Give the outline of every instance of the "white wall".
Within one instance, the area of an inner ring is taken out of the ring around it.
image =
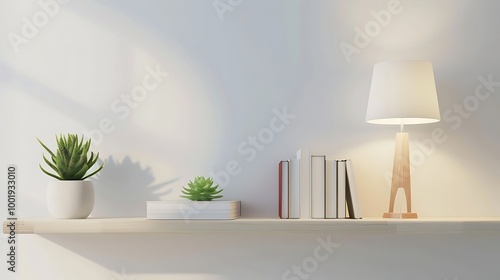
[[[145,216],[144,200],[177,198],[182,185],[195,176],[215,174],[225,189],[225,198],[242,200],[244,217],[277,217],[277,163],[304,148],[336,158],[353,158],[364,217],[378,217],[386,210],[390,191],[386,176],[391,170],[394,137],[397,127],[368,125],[364,120],[373,64],[383,60],[426,59],[434,64],[442,121],[435,124],[409,127],[413,165],[413,209],[421,216],[498,216],[500,211],[497,169],[500,157],[498,122],[500,114],[499,32],[498,1],[433,1],[265,1],[61,1],[5,1],[0,4],[0,106],[2,139],[0,165],[17,164],[19,171],[19,217],[49,216],[44,199],[47,177],[38,169],[42,152],[36,138],[52,144],[56,133],[83,133],[94,138],[94,148],[108,164],[97,180],[97,198],[93,216]],[[282,272],[309,255],[315,247],[317,235],[290,235],[273,244],[267,236],[134,236],[22,236],[19,279],[129,279],[112,273],[126,270],[130,279],[280,279]],[[488,247],[489,241],[498,244],[498,238],[458,235],[451,238],[406,236],[375,237],[361,236],[359,240],[341,236],[336,239],[342,249],[329,266],[321,266],[311,279],[329,279],[333,270],[348,279],[492,279],[499,269],[484,263],[487,258],[499,256],[499,248]],[[265,134],[277,111],[285,110],[296,117],[255,150],[248,142],[250,138]],[[143,83],[143,78],[156,69],[169,77],[158,77],[157,86],[128,105],[121,98]],[[240,172],[224,181],[222,174],[229,162],[238,162]],[[395,258],[418,247],[422,250],[409,264]],[[381,26],[372,24],[381,10],[394,12]],[[482,87],[477,98],[475,93],[483,78],[495,81],[490,91]],[[430,140],[435,129],[442,130],[446,138],[440,143]],[[371,26],[372,37],[362,40],[357,32]],[[50,3],[51,16],[44,18],[41,3]],[[466,265],[481,266],[482,275],[471,274]],[[222,13],[215,8],[217,3],[234,4]],[[346,56],[341,47],[349,44],[358,49]],[[192,255],[196,269],[182,264]],[[260,275],[243,278],[235,276],[240,272]],[[6,209],[3,190],[0,209]],[[365,271],[347,269],[359,264]],[[394,266],[388,265],[384,258],[394,259]],[[28,28],[35,19],[40,27]],[[0,245],[4,252],[7,240],[2,239]],[[403,239],[417,245],[405,247]],[[438,249],[437,239],[445,243]],[[431,260],[445,264],[437,267]]]

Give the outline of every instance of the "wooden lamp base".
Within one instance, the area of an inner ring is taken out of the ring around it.
[[[418,217],[417,213],[393,213],[395,212],[389,213],[389,212],[383,214],[383,218],[403,219],[414,219],[418,218]]]
[[[394,156],[393,171],[392,177],[390,201],[389,208],[389,212],[383,214],[383,218],[411,219],[418,218],[417,214],[411,212],[411,193],[410,170],[408,133],[401,132],[396,134],[396,144]],[[406,213],[394,213],[394,207],[396,195],[399,188],[402,188],[405,194],[407,211]]]

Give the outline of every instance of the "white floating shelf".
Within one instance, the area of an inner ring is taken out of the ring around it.
[[[144,218],[90,218],[86,219],[65,220],[43,219],[24,219],[3,221],[3,233],[10,234],[9,223],[15,221],[16,234],[49,234],[72,233],[166,233],[170,234],[179,233],[210,233],[233,232],[298,232],[359,233],[393,233],[410,234],[433,233],[476,233],[489,232],[500,233],[500,218],[424,218],[409,220],[370,218],[366,218],[359,220],[351,220],[297,219],[293,220],[241,218],[234,220],[148,220]]]

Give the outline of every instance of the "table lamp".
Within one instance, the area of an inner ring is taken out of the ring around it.
[[[374,64],[372,80],[366,115],[367,123],[379,124],[400,125],[400,132],[396,134],[396,139],[390,197],[389,211],[383,214],[383,218],[417,218],[417,214],[411,211],[411,190],[408,133],[403,132],[404,125],[411,124],[420,124],[438,122],[440,119],[440,115],[432,65],[426,61],[393,61]],[[394,213],[394,205],[397,192],[401,188],[405,192],[407,213]]]

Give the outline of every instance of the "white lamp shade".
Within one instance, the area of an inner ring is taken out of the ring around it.
[[[383,62],[375,64],[373,74],[366,116],[367,123],[382,124],[417,124],[437,122],[440,120],[440,115],[436,90],[433,71],[432,64],[426,61],[397,61],[393,62]]]

